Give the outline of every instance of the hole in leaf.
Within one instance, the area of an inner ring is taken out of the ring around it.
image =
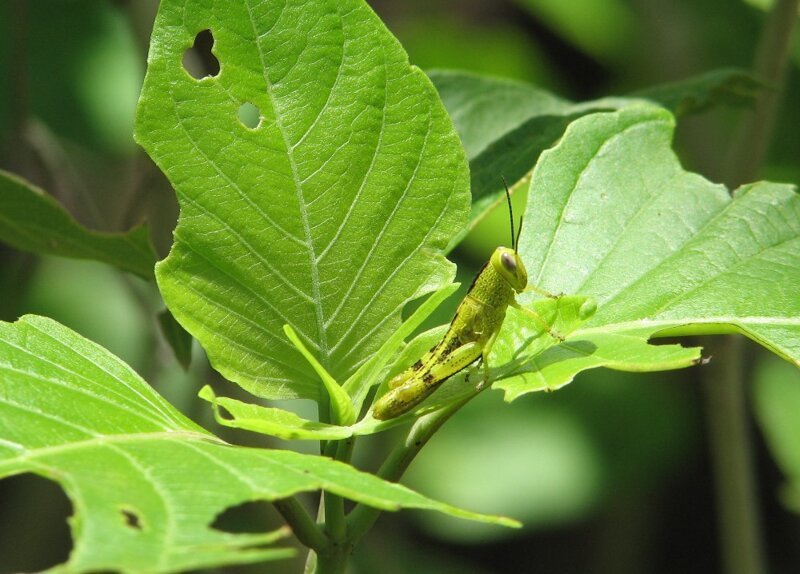
[[[218,75],[220,70],[220,62],[212,52],[214,41],[213,36],[209,28],[198,33],[195,38],[193,46],[184,52],[183,61],[183,67],[191,76],[198,80],[208,77],[214,77]]]
[[[261,120],[259,108],[250,102],[245,102],[240,107],[237,114],[240,122],[249,129],[256,129],[259,125]]]
[[[131,528],[137,530],[142,530],[143,528],[141,520],[138,512],[128,507],[124,508],[120,508],[120,512],[121,512],[124,518],[126,525]]]
[[[254,105],[249,102],[246,102],[239,106],[239,111],[237,114],[242,125],[247,128],[252,130],[256,129],[261,122],[261,111]]]
[[[261,500],[246,502],[237,506],[230,507],[218,514],[211,526],[213,529],[231,533],[261,533],[281,527],[284,523],[270,502]]]
[[[58,483],[37,475],[29,473],[5,479],[0,482],[0,548],[0,572],[37,572],[49,569],[66,561],[72,548],[72,541],[67,521],[72,513],[71,503]]]

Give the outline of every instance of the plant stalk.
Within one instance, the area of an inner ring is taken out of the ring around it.
[[[324,531],[325,545],[318,548],[312,548],[306,563],[305,571],[317,574],[338,574],[344,571],[353,548],[347,537],[347,524],[345,520],[344,499],[340,496],[325,490],[322,496],[318,518],[320,522],[324,522]],[[351,457],[354,445],[354,439],[350,438],[342,441],[330,441],[325,443],[323,454],[341,462],[349,462]]]
[[[708,434],[716,484],[718,525],[725,574],[762,574],[767,572],[753,463],[751,438],[746,403],[746,368],[744,339],[740,336],[728,336],[721,340],[710,341],[715,359],[706,371],[705,384]],[[770,87],[760,94],[752,111],[745,116],[729,155],[726,182],[732,189],[757,177],[766,156],[773,131],[794,29],[796,25],[800,0],[776,0],[763,28],[753,65],[754,71]]]
[[[742,357],[745,345],[742,336],[733,335],[708,341],[714,357],[706,372],[705,389],[708,433],[715,483],[718,531],[724,573],[729,574],[762,574],[766,572],[761,523],[758,507],[757,489],[753,464],[752,445],[746,404],[745,363]]]
[[[479,393],[475,393],[463,400],[448,407],[424,416],[417,420],[410,430],[404,442],[394,449],[378,471],[377,476],[385,480],[394,482],[400,479],[405,471],[420,451],[442,425],[458,410]],[[359,503],[348,516],[348,539],[354,548],[366,532],[372,527],[382,511]]]
[[[757,77],[767,84],[768,89],[762,90],[751,111],[746,112],[729,154],[726,183],[732,190],[744,183],[751,182],[757,177],[765,159],[772,138],[792,45],[792,37],[798,20],[799,0],[776,0],[766,20],[754,58],[753,70]]]
[[[325,490],[323,495],[325,518],[325,530],[328,537],[333,544],[340,544],[345,540],[346,534],[346,528],[344,506],[344,499],[340,496]],[[352,444],[352,441],[339,441],[337,442],[329,442],[326,450],[326,454],[335,460],[346,462],[349,460],[349,450],[346,443]]]
[[[296,498],[293,497],[274,501],[271,503],[283,517],[292,529],[293,533],[302,544],[315,551],[325,548],[328,542],[325,536],[311,517],[302,506]]]

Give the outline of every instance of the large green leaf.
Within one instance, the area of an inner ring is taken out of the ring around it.
[[[438,288],[452,279],[454,268],[441,256],[449,238],[463,225],[469,201],[466,159],[452,124],[427,77],[409,64],[401,47],[362,0],[236,2],[195,0],[184,2],[163,2],[154,28],[147,77],[137,115],[136,137],[174,185],[182,208],[171,255],[157,267],[158,282],[169,309],[206,350],[214,366],[227,377],[259,396],[319,398],[325,393],[317,375],[283,333],[283,324],[289,324],[322,366],[340,383],[356,371],[399,326],[401,310],[409,300]],[[219,76],[196,80],[181,68],[181,60],[197,32],[209,28],[215,40],[213,52],[222,64]],[[257,106],[261,121],[253,130],[240,123],[236,113],[245,102]]]
[[[800,367],[800,197],[791,186],[767,183],[743,186],[732,197],[725,188],[682,169],[670,147],[675,121],[667,111],[649,106],[634,106],[617,112],[596,114],[573,122],[558,145],[543,154],[534,172],[520,247],[532,282],[549,291],[590,295],[599,303],[596,315],[572,333],[565,343],[530,358],[525,374],[498,382],[510,398],[535,390],[560,387],[581,370],[598,366],[637,371],[660,370],[691,365],[700,359],[699,349],[685,349],[677,345],[649,345],[649,337],[740,332]],[[501,357],[517,356],[527,327],[514,316],[496,345]]]
[[[434,509],[457,516],[514,526],[514,521],[467,512],[431,500],[405,488],[325,458],[282,451],[236,447],[223,442],[182,416],[119,359],[58,323],[42,317],[27,316],[13,324],[0,322],[0,478],[30,471],[60,482],[73,502],[76,514],[70,519],[75,547],[63,572],[105,571],[168,572],[285,557],[288,550],[265,547],[282,533],[231,534],[208,527],[224,509],[251,500],[276,500],[304,491],[323,489],[377,508],[394,511],[403,507]]]
[[[24,251],[104,262],[147,279],[152,279],[156,257],[150,242],[146,226],[139,226],[126,233],[105,233],[89,230],[78,223],[50,196],[40,189],[12,174],[0,170],[0,240]]]

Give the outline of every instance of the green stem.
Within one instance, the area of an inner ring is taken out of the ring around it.
[[[319,574],[338,574],[344,571],[353,547],[348,541],[343,498],[330,492],[323,492],[319,518],[324,519],[326,544],[324,548],[314,549],[314,555],[310,554],[304,571]],[[350,438],[345,440],[336,442],[327,442],[323,454],[342,462],[349,462],[354,446],[354,439]]]
[[[451,406],[422,417],[415,422],[403,443],[395,448],[378,471],[377,476],[385,480],[394,482],[400,479],[405,471],[423,447],[443,424],[459,409],[477,394],[477,393]],[[361,538],[373,525],[381,513],[380,509],[360,504],[355,507],[348,517],[348,538],[353,548]]]
[[[714,359],[707,369],[705,382],[708,435],[714,474],[717,506],[717,520],[725,574],[760,574],[766,572],[760,517],[758,507],[756,483],[753,471],[752,450],[745,397],[745,365],[742,357],[744,342],[740,336],[728,336],[723,339],[717,339],[709,341]]]
[[[763,574],[766,570],[761,525],[758,509],[745,395],[745,377],[744,342],[741,336],[730,336],[721,341],[710,341],[715,359],[705,375],[705,384],[710,447],[715,475],[719,529],[725,574]],[[729,157],[727,183],[732,189],[757,177],[767,153],[773,130],[794,29],[796,24],[800,0],[776,0],[764,26],[754,61],[754,72],[772,88],[761,93],[753,109],[744,119]]]
[[[772,136],[792,45],[792,36],[797,22],[800,0],[775,0],[775,3],[765,23],[759,43],[756,49],[753,66],[754,73],[768,85],[768,89],[762,91],[751,111],[746,113],[728,157],[727,183],[732,189],[744,183],[752,181],[757,177],[766,156]]]
[[[344,507],[344,501],[342,497],[325,490],[323,494],[325,517],[325,529],[328,536],[333,543],[340,543],[344,541],[346,534],[346,529]],[[341,442],[329,442],[326,451],[326,455],[330,456],[336,460],[342,460],[340,457],[343,451]]]
[[[273,501],[273,505],[283,517],[292,529],[293,533],[302,544],[315,551],[319,551],[327,546],[328,541],[322,531],[311,517],[298,501],[294,497],[285,499]]]

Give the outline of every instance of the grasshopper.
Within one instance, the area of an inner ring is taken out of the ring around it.
[[[376,401],[373,408],[373,415],[375,419],[385,420],[397,417],[409,411],[429,396],[449,378],[481,358],[484,376],[482,385],[489,381],[488,357],[505,318],[507,308],[511,306],[529,315],[553,337],[562,342],[563,337],[555,332],[535,311],[523,307],[515,300],[515,295],[524,291],[534,291],[552,298],[558,298],[534,286],[528,286],[527,273],[522,260],[517,251],[519,235],[514,236],[514,222],[509,189],[506,184],[506,193],[511,223],[511,248],[500,246],[493,253],[490,259],[479,272],[457,310],[448,330],[440,342],[431,349],[411,367],[396,376],[388,382],[389,391]],[[523,223],[520,218],[519,234]]]

